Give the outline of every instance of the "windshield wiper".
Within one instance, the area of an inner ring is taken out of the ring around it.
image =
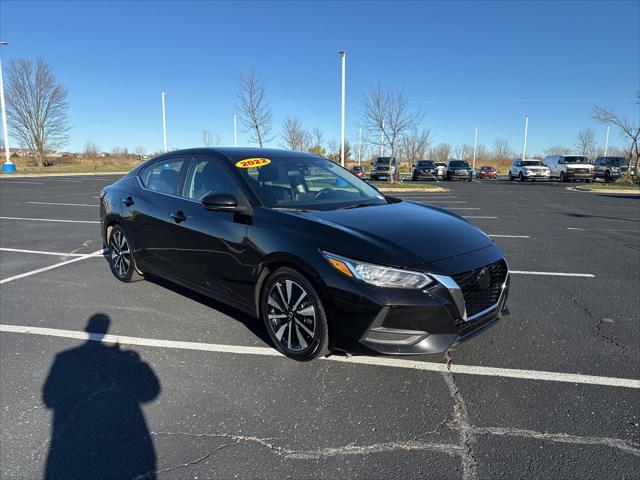
[[[380,205],[376,202],[362,202],[360,203],[359,203],[339,208],[342,209],[351,209],[364,207],[376,205]]]

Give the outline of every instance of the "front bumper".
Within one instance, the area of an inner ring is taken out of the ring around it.
[[[361,284],[356,293],[358,300],[357,305],[350,301],[337,306],[339,311],[337,316],[340,320],[332,336],[336,347],[351,351],[358,351],[362,347],[368,352],[375,352],[385,354],[405,355],[439,353],[468,340],[496,323],[501,317],[505,309],[509,291],[509,273],[504,258],[500,258],[506,269],[504,279],[500,279],[497,300],[481,310],[468,315],[465,294],[453,277],[444,275],[431,275],[438,283],[423,290],[383,289]],[[347,338],[353,343],[339,344]],[[480,264],[475,266],[474,270],[484,267]],[[346,335],[339,334],[347,329]]]
[[[568,179],[592,179],[594,176],[593,172],[577,172],[569,169],[565,172]]]

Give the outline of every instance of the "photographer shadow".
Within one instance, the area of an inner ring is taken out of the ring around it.
[[[101,342],[110,325],[110,318],[103,314],[95,314],[89,318],[85,331],[89,333],[88,340],[82,345],[57,354],[43,388],[43,403],[53,411],[53,427],[44,478],[48,480],[69,479],[155,479],[156,457],[154,446],[140,405],[149,402],[157,397],[161,389],[159,381],[152,369],[133,351],[121,349],[119,345],[109,345]]]

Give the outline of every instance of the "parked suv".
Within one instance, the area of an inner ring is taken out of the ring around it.
[[[564,182],[579,180],[589,182],[593,181],[594,167],[585,156],[573,155],[552,155],[545,158],[544,163],[550,170],[550,178],[557,178]]]
[[[445,179],[446,167],[446,163],[442,162],[434,162],[434,165],[436,169],[436,177],[440,177],[441,179]]]
[[[459,179],[470,181],[472,181],[472,169],[467,161],[461,160],[451,160],[447,162],[445,178],[446,180]]]
[[[437,179],[438,168],[437,168],[432,160],[420,160],[413,166],[412,173],[412,180],[416,181],[421,178]]]
[[[598,157],[594,164],[594,178],[602,178],[607,182],[612,182],[619,178],[621,175],[626,174],[629,167],[629,160],[623,157]]]
[[[544,165],[540,160],[530,159],[520,160],[522,159],[515,159],[512,164],[509,171],[509,180],[519,179],[522,182],[529,180],[549,180],[550,176],[550,171],[548,167]]]
[[[390,175],[395,176],[397,171],[397,163],[395,158],[389,157],[378,157],[376,161],[371,163],[372,169],[371,167],[370,178],[372,180],[384,180],[388,179]]]

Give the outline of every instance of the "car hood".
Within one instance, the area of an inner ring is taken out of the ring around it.
[[[334,235],[322,234],[325,238],[319,239],[320,247],[330,249],[335,253],[366,261],[377,262],[391,262],[396,266],[405,266],[432,263],[443,259],[457,256],[493,245],[493,240],[476,227],[457,215],[442,208],[420,204],[408,201],[401,201],[396,203],[358,208],[327,211],[313,211],[295,212],[295,215],[336,230]],[[342,234],[347,233],[353,239],[347,240]],[[387,257],[386,261],[380,257]]]
[[[570,164],[565,164],[565,165],[568,169],[583,168],[593,168],[593,166],[592,164],[584,163],[580,163],[572,164],[574,163]]]

